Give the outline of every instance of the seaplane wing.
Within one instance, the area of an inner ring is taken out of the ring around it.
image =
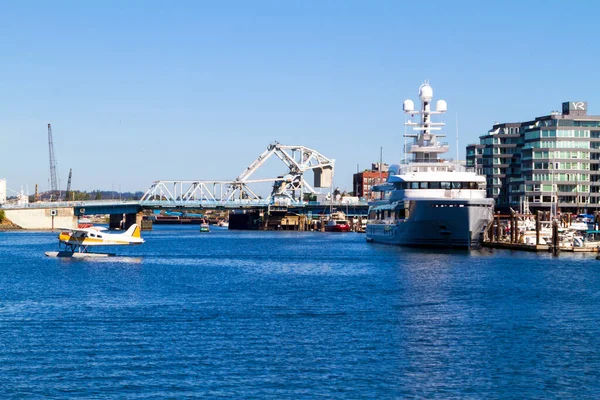
[[[108,229],[104,227],[100,227],[92,226],[93,227],[83,228],[72,228],[58,227],[57,229],[61,231],[61,233],[67,232],[72,236],[80,236],[84,237],[85,236],[89,233],[98,233],[103,231],[107,231]]]
[[[96,246],[119,245],[132,245],[144,243],[144,239],[141,238],[139,225],[133,224],[126,232],[117,234],[113,233],[108,233],[105,228],[100,227],[80,228],[62,228],[58,237],[60,242],[67,245],[76,246]]]

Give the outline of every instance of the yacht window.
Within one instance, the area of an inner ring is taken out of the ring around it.
[[[429,188],[432,189],[440,189],[441,185],[440,182],[430,182],[429,184]]]
[[[417,182],[411,182],[410,185],[411,189],[418,189],[419,187],[419,183]]]
[[[427,189],[428,187],[428,182],[420,182],[420,189]]]
[[[462,187],[462,182],[452,182],[452,188],[455,189],[461,189]]]
[[[469,185],[469,189],[478,189],[478,184],[475,182],[470,182]]]
[[[444,189],[451,189],[451,183],[449,182],[441,182],[441,188]]]

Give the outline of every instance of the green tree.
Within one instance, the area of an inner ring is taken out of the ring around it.
[[[0,210],[0,223],[4,221],[5,217],[5,212],[4,210]]]
[[[100,191],[97,191],[95,195],[94,201],[95,200],[102,200],[102,195]]]

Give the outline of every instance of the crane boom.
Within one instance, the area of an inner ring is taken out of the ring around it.
[[[48,124],[48,137],[49,151],[50,173],[50,180],[51,200],[56,200],[58,196],[58,189],[56,167],[56,162],[55,158],[53,140],[52,133],[51,124]]]
[[[65,196],[65,200],[68,201],[69,201],[71,185],[72,172],[72,168],[70,168],[68,178],[66,191]]]

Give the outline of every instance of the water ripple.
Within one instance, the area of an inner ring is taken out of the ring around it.
[[[56,245],[56,232],[0,232],[0,392],[3,398],[115,398],[136,399],[217,397],[230,398],[421,398],[444,399],[515,398],[597,398],[600,393],[600,266],[592,255],[562,254],[557,259],[547,254],[526,254],[485,250],[470,252],[426,251],[367,244],[362,235],[284,232],[239,232],[216,230],[201,235],[195,227],[158,227],[144,234],[147,241],[143,246],[118,249],[118,257],[94,260],[49,259],[42,254]]]

